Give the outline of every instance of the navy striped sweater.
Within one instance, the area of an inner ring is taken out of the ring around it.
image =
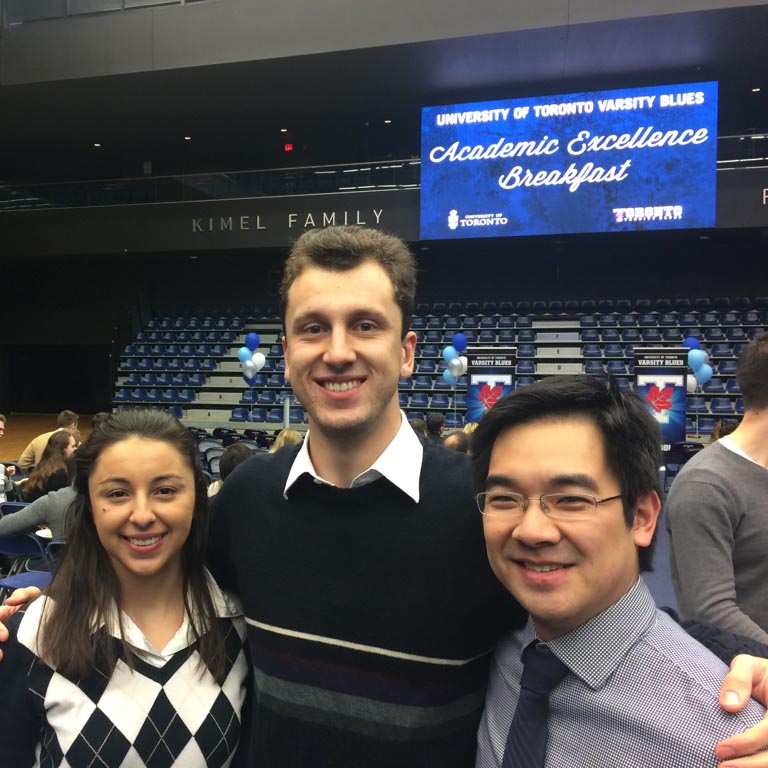
[[[473,502],[467,457],[434,444],[425,444],[418,505],[384,478],[357,489],[340,489],[317,484],[308,476],[301,477],[284,500],[283,487],[298,446],[249,459],[229,478],[215,498],[211,540],[211,566],[221,586],[236,593],[243,600],[254,676],[246,765],[273,768],[470,768],[474,763],[476,731],[483,704],[490,653],[501,633],[524,622],[524,614],[494,579],[486,560],[480,516]]]

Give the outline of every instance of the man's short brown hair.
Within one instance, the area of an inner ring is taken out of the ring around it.
[[[750,409],[760,409],[768,407],[768,331],[755,337],[745,348],[739,357],[737,363],[737,379],[741,389],[745,408]]]
[[[79,415],[69,410],[64,410],[57,416],[57,427],[61,428],[65,428],[69,427],[73,424],[77,426],[79,418]]]
[[[280,291],[280,308],[282,321],[285,328],[288,294],[291,286],[305,268],[314,267],[334,271],[345,271],[353,269],[366,261],[371,261],[381,266],[389,277],[393,287],[395,300],[401,311],[403,337],[410,328],[415,302],[416,280],[416,266],[414,257],[402,240],[378,230],[354,226],[333,226],[327,228],[309,230],[296,241],[286,261]]]

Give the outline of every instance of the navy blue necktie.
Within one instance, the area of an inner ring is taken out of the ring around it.
[[[543,768],[545,764],[548,730],[549,694],[568,672],[568,668],[543,645],[531,643],[522,653],[524,667],[522,675],[520,695],[507,739],[503,760],[502,768]]]

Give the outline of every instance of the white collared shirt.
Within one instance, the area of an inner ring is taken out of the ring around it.
[[[385,450],[369,468],[358,475],[352,482],[351,487],[359,487],[384,477],[418,503],[420,496],[419,485],[423,453],[423,446],[407,420],[405,414],[401,410],[401,424],[397,433]],[[309,431],[292,465],[286,481],[283,496],[287,501],[289,490],[299,478],[306,473],[313,477],[316,483],[336,486],[317,474],[312,463],[309,452],[309,440]]]
[[[747,460],[753,463],[758,464],[755,460],[742,450],[739,446],[735,444],[729,436],[725,436],[718,441],[725,447],[734,453]]]

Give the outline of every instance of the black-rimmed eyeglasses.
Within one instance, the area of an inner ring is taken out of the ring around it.
[[[621,494],[603,498],[597,498],[591,495],[575,493],[550,493],[535,497],[526,497],[521,494],[507,491],[489,491],[478,493],[475,497],[478,508],[483,515],[490,517],[504,517],[513,519],[522,516],[528,508],[530,501],[538,501],[544,514],[553,519],[569,520],[592,515],[596,510],[598,505],[622,498]]]

